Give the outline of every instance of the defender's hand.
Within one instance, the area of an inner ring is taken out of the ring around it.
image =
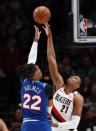
[[[38,41],[40,38],[41,31],[39,29],[36,25],[34,26],[35,30],[35,34],[34,41],[38,42]]]
[[[47,36],[48,37],[52,36],[51,29],[50,30],[50,25],[47,23],[43,24],[46,26],[43,26],[43,30],[44,29]]]

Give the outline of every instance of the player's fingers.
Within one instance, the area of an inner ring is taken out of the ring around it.
[[[40,35],[42,31],[39,31],[39,33]]]
[[[46,27],[45,26],[41,27],[46,31]]]
[[[39,31],[39,28],[35,25],[34,24],[35,31]]]
[[[48,22],[44,24],[46,28],[50,28],[50,24],[48,24]]]
[[[36,25],[34,25],[35,31],[36,29]]]
[[[48,26],[48,22],[47,22],[43,24],[46,26]]]
[[[34,26],[35,30],[35,32],[37,32],[37,28],[35,24]]]
[[[50,28],[50,25],[48,23],[48,28]]]

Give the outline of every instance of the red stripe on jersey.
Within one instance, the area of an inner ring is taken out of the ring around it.
[[[59,118],[61,122],[65,122],[66,121],[60,114],[57,110],[55,106],[53,104],[52,111],[58,118],[58,120]]]

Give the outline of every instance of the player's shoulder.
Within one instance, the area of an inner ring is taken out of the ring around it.
[[[74,94],[74,100],[80,102],[84,103],[84,98],[79,92],[75,91]]]
[[[34,81],[34,84],[38,86],[42,86],[45,87],[46,85],[47,84],[41,81]]]
[[[2,130],[7,131],[8,131],[7,127],[5,122],[0,118],[0,130],[4,131]]]
[[[5,123],[0,117],[0,125],[3,125]]]
[[[28,84],[28,80],[26,79],[25,79],[21,81],[21,85],[24,86],[27,84]]]

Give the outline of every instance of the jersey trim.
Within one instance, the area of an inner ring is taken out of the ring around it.
[[[36,119],[24,118],[23,121],[23,123],[31,121],[40,121]]]
[[[54,105],[53,105],[51,113],[54,118],[58,121],[61,122],[65,122],[66,121],[60,114],[57,110]]]

